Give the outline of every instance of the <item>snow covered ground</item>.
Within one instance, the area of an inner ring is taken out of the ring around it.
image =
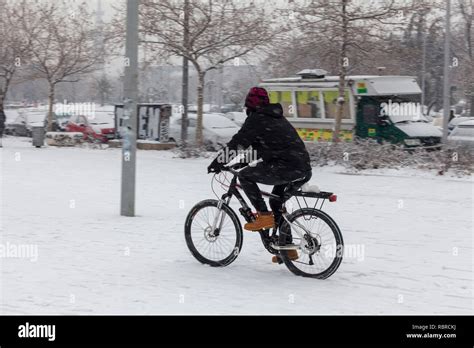
[[[210,160],[200,159],[183,160],[168,152],[139,151],[138,156],[137,181],[137,218],[119,217],[120,149],[50,148],[35,149],[26,140],[7,137],[0,152],[1,167],[0,314],[67,314],[286,314],[468,314],[473,312],[473,187],[471,178],[442,177],[414,171],[386,171],[360,175],[344,174],[340,168],[314,168],[312,183],[338,194],[338,202],[326,204],[325,209],[339,224],[346,243],[359,253],[345,258],[337,273],[325,281],[296,277],[283,266],[272,264],[257,235],[246,231],[242,253],[234,263],[225,268],[213,268],[201,265],[188,253],[183,234],[184,220],[189,209],[198,201],[212,196],[206,168]],[[23,258],[14,256],[23,247]]]

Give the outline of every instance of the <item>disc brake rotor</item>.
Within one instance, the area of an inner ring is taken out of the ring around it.
[[[313,237],[307,234],[305,234],[303,239],[301,239],[300,245],[300,249],[302,253],[309,255],[312,255],[318,252],[319,252],[320,248],[321,248],[321,244],[316,237]]]
[[[204,237],[207,241],[212,243],[216,241],[217,240],[217,236],[215,236],[212,230],[212,228],[213,227],[209,226],[204,229]]]

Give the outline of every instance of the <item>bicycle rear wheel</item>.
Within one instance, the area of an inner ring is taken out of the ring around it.
[[[185,227],[185,235],[186,243],[193,256],[200,262],[215,267],[219,267],[226,266],[233,262],[238,256],[242,247],[243,241],[242,227],[238,218],[234,211],[227,204],[222,204],[221,209],[218,208],[219,201],[215,200],[206,200],[200,202],[193,207],[186,218]],[[212,231],[216,217],[218,221],[217,227],[222,226],[216,231]]]
[[[304,208],[296,211],[291,214],[288,219],[290,222],[302,225],[302,226],[311,233],[305,233],[303,239],[294,232],[292,233],[289,225],[286,221],[280,229],[279,240],[280,245],[285,245],[291,240],[297,247],[298,259],[294,260],[289,259],[288,255],[288,251],[280,250],[280,257],[290,271],[295,274],[301,276],[321,279],[325,279],[332,275],[338,268],[342,262],[343,254],[343,239],[339,228],[333,219],[327,214],[320,210],[311,208]]]

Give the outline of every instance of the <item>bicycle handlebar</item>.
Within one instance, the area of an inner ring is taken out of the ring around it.
[[[232,167],[238,164],[241,164],[241,162],[232,163],[232,161],[227,164],[223,166],[222,170],[224,171],[228,171],[235,175],[236,175],[243,169],[247,167],[254,167],[258,165],[256,164],[263,162],[263,159],[260,158],[249,163],[245,166],[239,170],[236,170],[233,168]]]

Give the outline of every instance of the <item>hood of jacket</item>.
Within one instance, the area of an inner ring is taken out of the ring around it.
[[[275,118],[279,118],[283,117],[283,109],[280,103],[276,103],[274,104],[268,104],[261,107],[257,109],[257,113],[269,116]]]

